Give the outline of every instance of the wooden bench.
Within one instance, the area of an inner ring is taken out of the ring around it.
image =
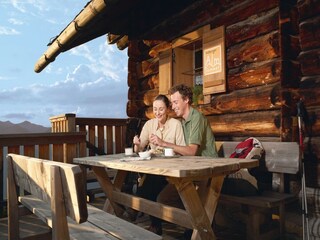
[[[270,182],[270,190],[263,190],[259,196],[248,196],[244,197],[221,194],[220,198],[220,202],[226,204],[240,204],[244,214],[246,217],[246,225],[247,239],[274,239],[284,234],[285,230],[285,205],[288,203],[298,199],[296,195],[287,193],[285,193],[285,174],[295,174],[299,171],[300,163],[299,145],[294,142],[262,142],[265,152],[265,153],[260,163],[259,172],[269,172],[272,178],[279,177],[280,182],[278,191],[272,191],[272,182]],[[239,142],[217,142],[216,144],[220,156],[228,157],[233,153],[236,147]],[[272,214],[269,213],[276,213],[279,219],[279,228],[264,229],[264,223],[271,223]]]
[[[145,239],[156,240],[163,238],[138,226],[107,213],[86,203],[85,192],[85,183],[81,169],[78,165],[50,161],[13,154],[7,156],[8,164],[8,229],[9,239],[19,239],[19,220],[21,216],[32,213],[36,215],[42,220],[51,228],[50,232],[30,239],[54,239],[58,240],[81,239],[134,239],[138,240]],[[28,194],[19,194],[22,192]]]

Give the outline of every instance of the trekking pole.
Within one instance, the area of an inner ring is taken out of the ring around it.
[[[303,118],[304,108],[302,100],[300,100],[297,104],[298,119],[299,135],[300,150],[301,168],[301,194],[302,202],[301,200],[302,206],[302,215],[303,235],[303,240],[307,237],[306,239],[309,240],[309,233],[308,212],[307,206],[306,187],[305,177],[304,158],[304,154],[303,133],[303,128],[302,130]]]

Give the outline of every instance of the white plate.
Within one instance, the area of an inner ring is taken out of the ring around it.
[[[129,157],[125,157],[119,160],[122,161],[138,161],[149,160],[152,158],[150,157],[144,158],[137,156],[127,156]]]

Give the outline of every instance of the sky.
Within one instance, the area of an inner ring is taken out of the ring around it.
[[[74,113],[79,117],[102,118],[127,118],[126,109],[128,88],[127,83],[127,50],[119,51],[115,45],[108,45],[106,35],[100,37],[61,54],[40,73],[34,73],[34,65],[47,49],[47,44],[65,28],[83,8],[89,0],[0,0],[0,86],[0,121],[10,121],[15,124],[26,121],[45,126],[50,126],[50,117],[66,113]]]

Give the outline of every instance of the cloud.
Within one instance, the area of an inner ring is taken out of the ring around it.
[[[115,45],[109,45],[106,40],[101,46],[100,44],[98,54],[91,49],[89,45],[82,45],[70,50],[71,54],[85,58],[88,62],[88,66],[92,72],[97,74],[101,74],[112,79],[116,81],[120,81],[121,75],[127,73],[127,60],[126,56],[127,56],[125,51],[119,51]]]
[[[10,0],[11,5],[17,10],[21,12],[21,13],[25,13],[29,11],[26,9],[32,7],[41,11],[44,11],[48,9],[46,1],[42,0],[23,0],[25,1],[17,0]]]
[[[10,78],[2,76],[0,76],[0,81],[4,80],[2,81],[6,80],[9,80]]]
[[[21,33],[16,30],[12,28],[1,26],[0,27],[0,35],[18,35]]]
[[[17,87],[12,89],[0,90],[0,108],[3,109],[1,118],[7,118],[11,117],[12,120],[20,121],[27,118],[29,121],[46,126],[50,126],[49,119],[52,116],[68,113],[76,113],[78,117],[107,118],[127,118],[126,109],[128,88],[127,83],[127,60],[125,52],[115,51],[114,46],[102,44],[97,52],[92,46],[79,47],[71,54],[76,54],[83,63],[76,65],[71,72],[64,75],[56,75],[61,79],[51,84],[44,82],[40,84],[35,84],[25,87]],[[6,108],[6,104],[14,102],[14,108]],[[54,67],[51,66],[50,72],[55,72]]]
[[[8,22],[14,25],[23,25],[24,23],[24,22],[15,18],[10,18],[9,17]]]
[[[8,119],[20,120],[22,121],[29,120],[33,118],[34,118],[35,114],[33,113],[11,113],[13,114],[9,114],[2,116]]]

